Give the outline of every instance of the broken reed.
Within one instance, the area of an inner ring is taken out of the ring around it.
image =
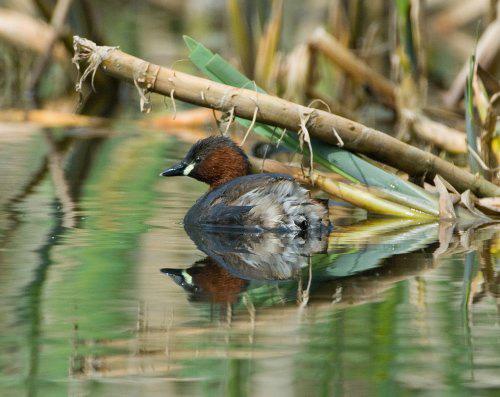
[[[342,139],[346,149],[361,153],[413,175],[424,175],[428,178],[440,175],[460,191],[470,190],[480,196],[500,196],[500,188],[477,175],[473,175],[436,156],[404,143],[384,133],[350,120],[324,111],[303,106],[269,95],[246,89],[232,87],[156,65],[125,53],[115,48],[98,46],[89,40],[74,36],[75,61],[85,61],[90,63],[83,76],[93,74],[99,66],[110,75],[134,84],[140,89],[142,98],[149,92],[155,92],[193,104],[226,112],[232,112],[237,116],[250,120],[255,117],[257,121],[294,131],[300,131],[303,123],[311,135],[334,146],[338,141],[334,129]]]

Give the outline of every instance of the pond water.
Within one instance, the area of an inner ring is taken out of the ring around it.
[[[394,219],[365,219],[362,213],[340,206],[332,210],[336,226],[327,240],[311,242],[279,236],[235,237],[190,231],[193,242],[182,226],[182,216],[206,187],[188,178],[159,178],[159,171],[182,156],[189,145],[160,134],[122,135],[106,138],[97,134],[76,140],[61,131],[29,133],[17,131],[0,137],[0,301],[0,396],[177,396],[212,396],[443,395],[498,395],[500,388],[499,276],[500,232],[494,226],[452,234],[443,224],[416,224]]]

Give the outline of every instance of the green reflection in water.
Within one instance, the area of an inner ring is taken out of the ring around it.
[[[6,278],[0,279],[0,294],[6,301],[1,311],[0,358],[2,395],[221,395],[425,395],[497,394],[500,348],[497,329],[498,313],[496,306],[498,233],[482,237],[468,249],[461,249],[454,255],[436,259],[431,255],[437,248],[437,225],[391,226],[381,221],[354,227],[337,228],[327,253],[312,257],[312,281],[306,296],[310,269],[302,268],[299,280],[238,282],[228,271],[218,290],[231,287],[236,293],[200,297],[183,290],[158,270],[164,263],[158,263],[147,281],[160,280],[158,290],[144,291],[150,284],[139,284],[137,267],[149,248],[144,242],[155,232],[162,242],[170,243],[170,225],[162,222],[162,213],[182,213],[192,200],[191,186],[179,181],[171,198],[159,193],[158,173],[164,166],[163,152],[174,143],[151,137],[128,137],[105,140],[95,148],[87,175],[78,172],[75,147],[70,145],[66,166],[67,179],[81,181],[70,186],[76,202],[77,228],[63,228],[64,209],[47,174],[32,195],[1,213],[2,219],[17,210],[18,222],[2,223],[12,226],[10,238],[2,241],[2,269]],[[178,246],[158,243],[154,248],[168,264]],[[191,248],[185,255],[198,262],[203,254]],[[208,277],[216,265],[201,272],[206,286]],[[295,300],[306,297],[309,304],[301,309]],[[161,227],[152,228],[147,224],[156,218]],[[159,326],[158,317],[166,317],[165,326]]]
[[[24,321],[29,322],[27,338],[29,345],[29,370],[27,376],[28,395],[35,395],[44,391],[56,392],[50,382],[64,380],[68,374],[77,374],[83,355],[90,353],[94,355],[110,349],[93,349],[92,344],[126,334],[133,327],[135,314],[120,308],[120,302],[129,298],[134,285],[133,277],[134,251],[138,247],[140,237],[148,228],[145,222],[151,216],[152,204],[157,194],[153,189],[158,176],[154,170],[160,169],[165,145],[155,139],[114,139],[105,143],[101,148],[81,197],[81,211],[85,214],[77,229],[66,230],[62,227],[60,203],[54,203],[53,217],[56,221],[49,232],[47,242],[38,251],[40,263],[34,275],[34,279],[25,289],[26,310],[22,309]],[[54,256],[58,257],[57,266],[50,268],[54,275],[53,279],[47,280],[48,269],[54,264]],[[44,333],[58,336],[50,341],[44,340]],[[64,388],[56,388],[61,395],[67,394]]]

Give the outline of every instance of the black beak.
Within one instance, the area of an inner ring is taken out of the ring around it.
[[[168,275],[182,276],[183,269],[165,268],[163,268],[159,270],[161,271],[161,272]]]
[[[179,162],[181,163],[176,164],[169,168],[164,170],[160,175],[161,176],[167,177],[174,176],[182,176],[184,171],[187,166],[187,163],[183,162]]]
[[[187,284],[182,274],[182,270],[180,269],[176,269],[164,268],[160,270],[163,274],[164,274],[168,275],[176,284],[184,288]]]
[[[163,268],[159,270],[164,274],[168,275],[175,283],[183,288],[189,292],[194,293],[198,291],[198,287],[190,284],[186,281],[183,272],[189,269],[186,269]]]

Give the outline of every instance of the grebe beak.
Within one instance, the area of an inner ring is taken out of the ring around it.
[[[175,283],[182,287],[191,292],[196,292],[198,288],[192,284],[192,279],[187,270],[189,269],[179,269],[167,268],[163,268],[159,270],[164,274],[168,275]]]
[[[161,271],[161,272],[168,275],[182,276],[183,271],[185,271],[185,269],[167,268],[163,268],[159,270]]]
[[[186,170],[188,170],[189,166],[186,162],[181,162],[177,164],[176,164],[169,168],[164,170],[160,175],[165,177],[176,176],[188,175],[192,168],[186,173]]]

